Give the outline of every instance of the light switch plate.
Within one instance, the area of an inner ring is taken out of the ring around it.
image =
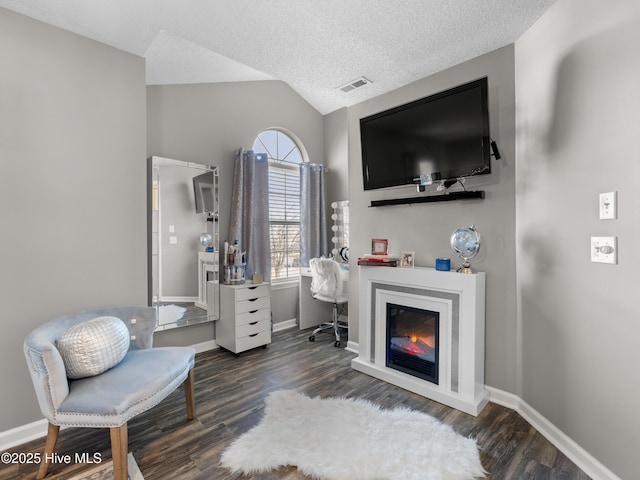
[[[591,262],[613,264],[617,264],[617,237],[591,237]]]
[[[615,191],[612,192],[602,193],[599,196],[599,219],[615,219],[617,215],[617,206],[616,204],[617,196]]]

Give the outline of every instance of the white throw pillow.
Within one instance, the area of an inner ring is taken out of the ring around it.
[[[126,354],[129,348],[130,340],[129,332],[124,322],[117,317],[106,316],[95,318],[71,327],[55,342],[63,360],[68,378],[75,379],[98,375],[118,364]]]

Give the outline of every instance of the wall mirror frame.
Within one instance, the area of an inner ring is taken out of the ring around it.
[[[349,258],[349,204],[348,200],[332,202],[331,206],[333,210],[331,217],[333,224],[331,227],[331,254],[334,259],[348,268]]]
[[[149,304],[158,310],[158,331],[215,321],[219,318],[219,190],[218,167],[157,156],[151,156],[148,161],[148,178]]]

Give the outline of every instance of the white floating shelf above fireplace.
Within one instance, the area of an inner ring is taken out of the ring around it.
[[[352,361],[352,368],[431,399],[476,416],[488,402],[488,393],[484,386],[485,272],[473,274],[440,271],[430,268],[383,268],[372,266],[360,266],[359,271],[360,277],[359,356]],[[438,384],[387,366],[387,304],[402,305],[414,310],[418,309],[436,313],[439,318]]]

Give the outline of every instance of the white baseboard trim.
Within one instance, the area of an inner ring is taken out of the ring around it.
[[[47,419],[43,419],[5,431],[0,432],[0,451],[4,451],[18,445],[46,436],[48,425]],[[43,448],[44,446],[44,439],[43,441]]]
[[[583,471],[594,480],[622,480],[575,442],[521,398],[513,394],[486,385],[486,388],[490,395],[490,401],[514,410],[518,413],[539,432]]]
[[[292,319],[283,321],[276,323],[273,324],[273,332],[278,332],[289,329],[298,327],[297,321],[296,317]]]
[[[345,349],[346,350],[353,353],[358,354],[359,354],[359,344],[358,342],[354,342],[350,340],[349,340]]]
[[[211,350],[217,349],[220,347],[216,344],[215,340],[211,340],[203,342],[197,344],[191,345],[196,351],[196,353],[199,353]]]

